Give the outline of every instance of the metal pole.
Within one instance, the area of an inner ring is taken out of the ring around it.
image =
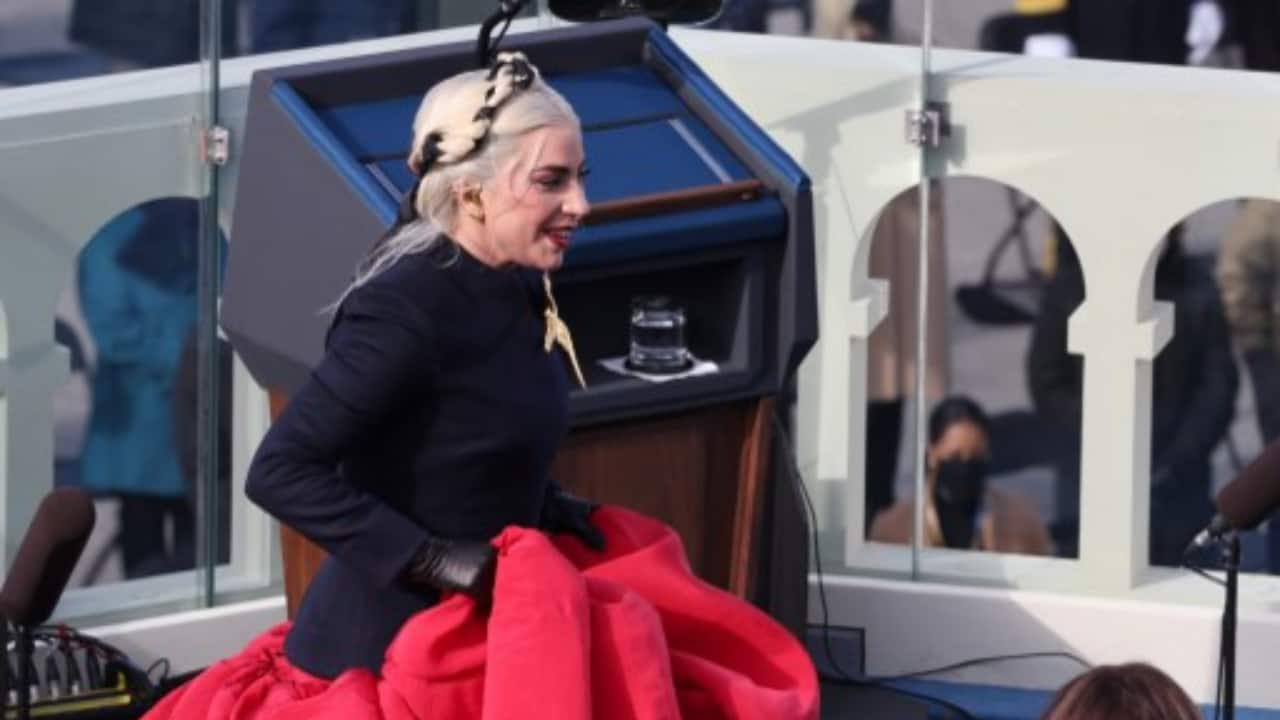
[[[205,608],[214,605],[217,554],[218,522],[218,396],[217,308],[221,259],[220,234],[217,218],[219,166],[207,157],[203,168],[208,185],[200,206],[198,254],[198,299],[196,333],[197,377],[196,468],[197,506],[197,574],[200,579],[200,601]],[[207,24],[203,36],[205,49],[206,95],[203,142],[209,143],[209,132],[218,124],[222,33],[222,0],[203,0],[204,19]]]
[[[30,626],[23,625],[18,627],[17,650],[17,720],[30,720],[32,697],[31,689],[38,679],[32,676],[31,669],[33,662],[33,640]],[[7,653],[4,661],[7,662]]]
[[[915,434],[915,472],[914,483],[915,493],[911,561],[911,574],[913,579],[920,579],[920,556],[924,541],[924,512],[927,499],[926,486],[927,419],[929,410],[926,394],[926,376],[929,284],[930,184],[928,163],[929,147],[926,143],[921,146],[919,200],[919,238],[917,302],[917,328],[915,362],[915,409],[916,413]],[[933,0],[924,0],[924,18],[922,42],[922,65],[918,109],[922,112],[926,111],[930,95],[931,53],[933,38]]]
[[[1235,676],[1238,603],[1238,579],[1241,549],[1238,533],[1231,532],[1225,550],[1226,592],[1220,643],[1221,647],[1223,713],[1224,720],[1233,720],[1235,715]]]

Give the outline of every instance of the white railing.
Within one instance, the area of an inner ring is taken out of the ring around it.
[[[1151,362],[1174,332],[1171,305],[1153,300],[1152,281],[1159,243],[1171,227],[1194,212],[1226,198],[1280,196],[1280,80],[1264,74],[936,51],[932,99],[948,102],[955,131],[930,164],[932,177],[977,177],[1003,183],[1033,198],[1064,226],[1083,264],[1088,295],[1069,323],[1069,349],[1085,359],[1080,563],[1027,562],[1078,575],[1073,584],[1084,591],[1119,596],[1157,577],[1145,564],[1148,522]],[[820,252],[821,342],[803,368],[797,430],[800,461],[820,497],[830,493],[830,484],[857,486],[864,464],[866,339],[887,314],[887,282],[868,276],[870,233],[888,200],[918,183],[919,152],[904,140],[904,114],[917,103],[919,54],[913,48],[700,33],[677,37],[726,90],[806,167],[813,181]],[[864,543],[862,492],[844,492],[845,564],[901,570],[906,562],[882,562],[888,550]],[[939,552],[929,564],[944,571],[954,553]],[[986,557],[991,572],[1019,560]]]
[[[821,529],[844,534],[843,552],[825,558],[834,622],[868,628],[868,653],[874,673],[896,673],[1004,651],[1070,649],[1096,662],[1143,658],[1159,662],[1201,699],[1213,699],[1220,589],[1182,571],[1148,567],[1152,361],[1174,333],[1172,306],[1153,299],[1153,275],[1160,241],[1173,225],[1206,206],[1235,197],[1280,198],[1280,79],[1264,74],[934,51],[930,100],[948,102],[954,134],[926,163],[931,178],[984,178],[1021,190],[1061,223],[1082,261],[1088,295],[1069,323],[1068,350],[1084,358],[1079,561],[938,550],[922,551],[920,584],[869,579],[868,575],[907,578],[912,564],[909,549],[864,541],[863,484],[868,336],[888,313],[887,282],[868,276],[871,230],[889,200],[919,182],[920,151],[904,140],[904,114],[919,104],[920,53],[915,49],[793,39],[678,33],[682,46],[807,169],[813,182],[819,247],[821,342],[802,368],[797,424],[798,461],[819,510]],[[1241,668],[1280,647],[1280,581],[1251,576],[1242,582]],[[1052,687],[1068,675],[1060,668],[999,666],[967,672],[967,680]],[[1280,707],[1280,694],[1264,673],[1243,672],[1241,702]],[[817,618],[816,588],[811,586],[811,618]]]

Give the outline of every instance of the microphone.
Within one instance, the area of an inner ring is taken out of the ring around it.
[[[1255,527],[1280,506],[1280,439],[1267,445],[1257,458],[1243,469],[1238,476],[1220,491],[1215,500],[1218,511],[1207,527],[1199,533],[1193,541],[1193,547],[1201,547],[1232,530],[1249,530]]]
[[[0,613],[12,623],[29,628],[43,624],[51,615],[84,548],[95,522],[94,507],[87,493],[76,488],[61,488],[48,493],[38,507],[18,550],[0,592]]]

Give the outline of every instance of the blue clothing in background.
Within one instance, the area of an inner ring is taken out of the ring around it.
[[[81,459],[80,481],[86,489],[99,494],[134,494],[177,498],[186,496],[187,490],[174,441],[174,417],[171,396],[182,345],[197,320],[196,202],[188,199],[167,199],[136,207],[112,220],[92,238],[80,255],[77,280],[81,308],[97,350],[96,365],[92,377],[92,410]]]

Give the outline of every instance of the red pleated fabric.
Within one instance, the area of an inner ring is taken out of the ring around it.
[[[510,527],[493,541],[500,554],[493,607],[485,617],[466,596],[454,596],[408,620],[389,648],[380,677],[362,670],[350,671],[331,682],[312,677],[289,664],[282,651],[287,623],[267,631],[236,656],[215,665],[162,700],[144,720],[507,720],[588,720],[595,717],[613,720],[811,720],[818,717],[818,686],[815,669],[804,649],[786,630],[756,608],[696,578],[689,570],[678,536],[661,523],[619,508],[605,507],[592,517],[609,542],[605,553],[593,552],[566,535],[552,539],[536,531]]]

